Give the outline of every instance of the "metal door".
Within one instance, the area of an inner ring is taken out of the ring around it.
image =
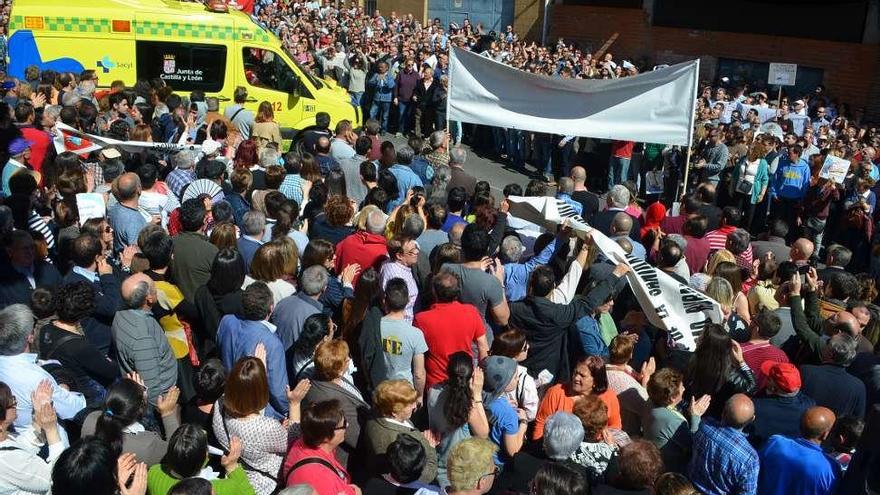
[[[503,32],[507,25],[512,25],[514,17],[514,0],[428,0],[428,15],[429,19],[439,18],[445,28],[452,22],[459,24],[465,19],[469,19],[473,25],[482,24],[486,33],[490,31]]]

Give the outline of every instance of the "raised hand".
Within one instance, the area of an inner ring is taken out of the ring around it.
[[[121,480],[119,483],[120,495],[145,495],[147,490],[147,466],[143,463],[138,463],[134,469],[134,476],[130,485],[127,488]]]
[[[694,397],[691,397],[690,411],[691,415],[698,416],[704,415],[710,405],[711,401],[711,397],[707,394],[698,399],[699,400],[694,400]]]
[[[161,416],[167,416],[176,412],[178,400],[180,395],[180,392],[177,386],[172,386],[166,393],[159,396],[157,400],[157,408]]]
[[[256,346],[254,352],[254,356],[261,361],[267,369],[267,352],[265,344],[261,340]]]
[[[31,397],[32,404],[35,409],[43,404],[51,402],[53,391],[50,381],[47,379],[43,379],[38,385],[36,389],[32,392]]]
[[[341,277],[343,284],[352,284],[355,277],[360,273],[361,269],[361,265],[357,263],[353,263],[344,267],[342,271]]]
[[[287,390],[287,396],[289,403],[294,404],[300,404],[311,387],[311,382],[307,379],[303,379],[298,382],[294,389],[290,389],[288,385]]]

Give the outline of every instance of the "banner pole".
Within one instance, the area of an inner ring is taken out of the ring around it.
[[[690,125],[687,141],[687,151],[683,184],[683,189],[685,195],[688,191],[688,182],[690,165],[691,161],[696,120],[696,105],[699,83],[699,79],[700,59],[696,59],[696,64],[692,102],[691,108]],[[680,199],[676,197],[675,200]]]
[[[447,98],[445,112],[446,117],[445,121],[446,127],[445,131],[446,137],[446,144],[447,164],[451,155],[450,150],[452,139],[451,140],[450,130],[449,103],[452,86],[452,74],[454,65],[453,60],[455,49],[450,40],[449,49],[449,72],[448,77]],[[460,140],[461,136],[459,136]]]

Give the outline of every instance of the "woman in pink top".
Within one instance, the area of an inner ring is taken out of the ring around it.
[[[318,495],[361,495],[361,490],[351,482],[350,476],[334,455],[336,448],[345,441],[345,430],[349,426],[337,399],[313,403],[301,415],[302,437],[294,443],[285,460],[282,469],[282,478],[288,486],[304,483],[310,485]]]

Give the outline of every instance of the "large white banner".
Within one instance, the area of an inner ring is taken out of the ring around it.
[[[136,152],[145,149],[155,149],[165,152],[172,152],[184,150],[201,151],[201,146],[194,144],[163,143],[134,141],[122,141],[102,136],[85,133],[63,123],[59,121],[55,125],[53,140],[57,153],[69,151],[79,154],[85,154],[111,146],[118,146],[130,152]]]
[[[692,61],[626,78],[603,80],[565,79],[528,73],[459,48],[453,48],[450,58],[448,104],[448,119],[456,121],[555,134],[666,144],[685,145],[689,144],[699,70],[699,60]]]
[[[704,294],[680,282],[644,261],[627,254],[618,244],[597,230],[590,227],[562,201],[548,197],[520,197],[512,196],[507,198],[512,215],[537,224],[553,228],[567,220],[572,229],[580,235],[589,233],[598,248],[610,261],[627,263],[632,269],[627,276],[627,280],[650,324],[667,331],[677,346],[691,351],[695,349],[697,339],[706,325],[711,322],[719,323],[723,320],[720,304]]]

